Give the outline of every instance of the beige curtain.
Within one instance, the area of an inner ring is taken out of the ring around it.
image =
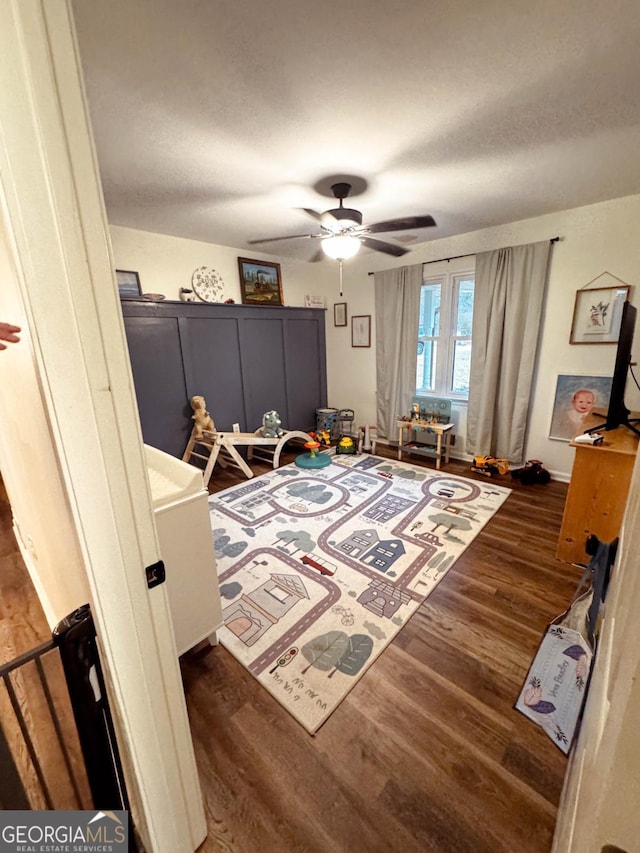
[[[396,421],[398,416],[408,412],[416,387],[417,349],[420,297],[423,273],[421,264],[375,273],[376,349],[376,415],[378,436],[394,440],[397,434]]]
[[[467,427],[467,451],[476,455],[492,453],[518,464],[524,460],[527,420],[551,245],[549,241],[497,250],[476,255],[476,265],[471,369]]]

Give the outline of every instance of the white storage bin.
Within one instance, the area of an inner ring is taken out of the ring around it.
[[[208,637],[213,644],[217,641],[216,632],[222,625],[221,606],[208,507],[208,493],[204,487],[202,473],[196,468],[156,448],[144,445],[162,559],[166,569],[166,581],[177,648],[179,656]]]

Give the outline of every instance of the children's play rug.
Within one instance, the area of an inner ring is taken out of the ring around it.
[[[225,626],[220,631],[221,642],[311,734],[319,728],[506,499],[511,490],[488,481],[484,483],[369,455],[335,456],[331,465],[311,471],[288,465],[211,496],[209,500]]]

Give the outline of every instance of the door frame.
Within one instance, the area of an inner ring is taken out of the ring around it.
[[[9,248],[14,274],[0,287],[0,311],[15,310],[12,321],[25,326],[25,339],[16,347],[28,346],[47,422],[50,452],[55,460],[87,583],[136,821],[148,851],[193,851],[206,836],[206,826],[165,586],[148,590],[144,568],[159,560],[157,536],[111,252],[108,227],[87,110],[70,3],[65,0],[7,0],[0,7],[0,155],[2,235]],[[11,453],[21,438],[15,428],[5,431],[0,450],[11,480]],[[7,490],[29,488],[16,476]],[[9,425],[15,420],[5,409],[0,416]],[[34,496],[34,513],[46,512]],[[27,411],[28,399],[16,402]]]

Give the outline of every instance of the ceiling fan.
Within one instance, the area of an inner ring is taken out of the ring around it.
[[[331,189],[335,197],[339,202],[339,206],[321,213],[308,208],[301,208],[319,223],[321,233],[313,234],[300,234],[253,240],[248,241],[250,245],[286,240],[304,238],[321,240],[320,249],[311,260],[319,260],[325,255],[340,261],[353,257],[362,245],[379,252],[398,257],[408,253],[409,249],[368,236],[372,234],[395,231],[402,231],[435,226],[436,222],[431,215],[413,216],[383,221],[368,226],[362,224],[363,218],[362,213],[355,209],[344,207],[343,201],[350,195],[352,184],[340,181],[331,185]]]

